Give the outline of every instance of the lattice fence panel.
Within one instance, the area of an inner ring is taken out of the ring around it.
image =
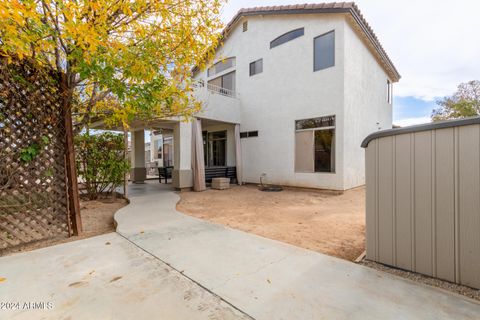
[[[34,67],[31,63],[23,62],[8,65],[0,59],[0,225],[0,252],[5,249],[19,246],[36,241],[68,236],[70,228],[68,216],[65,161],[65,136],[64,119],[58,82],[44,72]]]

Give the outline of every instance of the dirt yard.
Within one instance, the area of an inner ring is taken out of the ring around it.
[[[335,192],[288,188],[280,192],[260,192],[254,184],[245,186],[234,186],[228,190],[208,190],[204,192],[180,192],[181,200],[177,205],[177,209],[184,213],[269,238],[281,241],[348,260],[354,260],[365,250],[365,214],[364,187],[358,188],[340,194]]]
[[[127,204],[126,200],[120,198],[118,199],[103,199],[92,201],[81,201],[80,206],[81,210],[81,214],[84,232],[87,236],[92,236],[115,231],[114,222],[113,217],[116,211],[123,207]]]

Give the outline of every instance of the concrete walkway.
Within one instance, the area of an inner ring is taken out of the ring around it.
[[[245,313],[255,319],[460,319],[480,319],[480,304],[460,296],[416,283],[346,261],[207,222],[176,212],[175,206],[179,196],[156,182],[132,187],[132,201],[130,205],[120,210],[115,217],[118,224],[117,232],[141,248]]]
[[[480,319],[480,305],[460,296],[421,285],[345,261],[193,218],[174,211],[178,195],[156,182],[130,186],[132,203],[116,214],[118,232],[0,258],[0,319],[188,319],[412,319]]]
[[[98,320],[113,319],[187,319],[248,319],[248,317],[170,267],[150,255],[116,233],[109,234],[0,258],[0,277],[5,279],[0,284],[0,319],[72,319]]]

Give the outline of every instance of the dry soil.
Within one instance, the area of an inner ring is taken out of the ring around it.
[[[365,191],[363,187],[350,190],[343,193],[328,191],[291,188],[287,188],[280,192],[261,192],[256,185],[234,186],[226,190],[209,190],[202,192],[180,192],[181,199],[177,206],[178,210],[187,214],[269,238],[281,241],[348,260],[354,261],[365,249]]]

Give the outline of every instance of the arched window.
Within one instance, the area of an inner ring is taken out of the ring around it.
[[[270,42],[270,49],[297,38],[304,35],[304,29],[303,27],[288,32],[278,37]]]

